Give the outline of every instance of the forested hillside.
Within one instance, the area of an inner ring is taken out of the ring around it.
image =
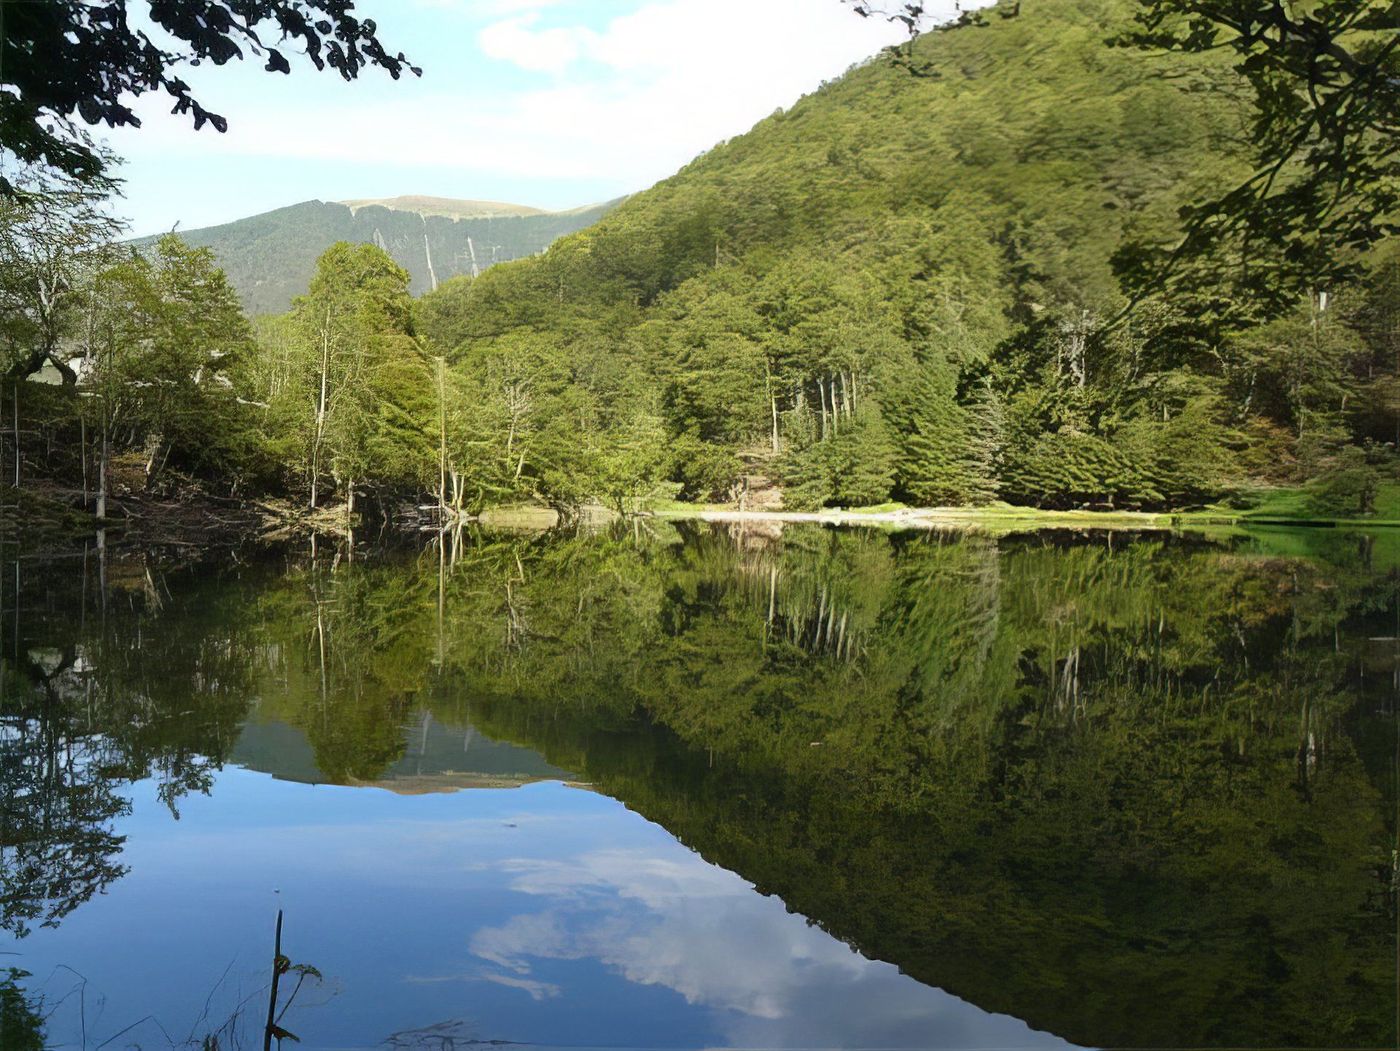
[[[306,292],[319,255],[336,242],[373,243],[384,249],[411,275],[411,289],[419,294],[454,276],[476,274],[497,263],[535,255],[560,236],[582,229],[604,215],[616,202],[557,212],[483,202],[441,200],[430,198],[397,198],[385,201],[343,202],[308,201],[218,226],[181,233],[189,245],[212,248],[250,315],[287,311],[293,298]]]
[[[310,506],[431,501],[456,513],[516,500],[548,503],[566,514],[596,500],[628,513],[661,496],[796,509],[880,504],[977,505],[997,500],[1056,508],[1186,508],[1224,499],[1247,505],[1261,488],[1289,485],[1292,511],[1346,517],[1374,514],[1379,494],[1394,493],[1400,414],[1400,245],[1382,240],[1345,283],[1321,279],[1293,298],[1225,254],[1216,283],[1139,285],[1130,299],[1120,272],[1180,237],[1183,207],[1225,193],[1251,172],[1252,105],[1237,72],[1217,53],[1151,52],[1115,44],[1139,6],[1128,0],[1027,0],[972,24],[922,37],[899,62],[881,54],[530,258],[483,269],[489,253],[533,252],[592,213],[454,218],[468,204],[306,205],[160,243],[137,258],[111,245],[101,201],[80,187],[4,203],[0,295],[10,297],[8,371],[16,392],[47,363],[63,388],[12,407],[20,470],[63,476],[91,502],[115,463],[132,485],[159,488],[166,470],[236,493],[276,492]],[[237,308],[236,289],[246,304],[292,308],[249,325]]]
[[[1200,299],[1155,297],[1131,311],[1113,268],[1115,254],[1133,244],[1172,242],[1181,205],[1224,189],[1247,173],[1245,98],[1215,57],[1154,54],[1109,45],[1133,11],[1120,1],[1026,0],[1018,15],[921,39],[911,69],[878,58],[720,147],[539,258],[447,284],[421,303],[419,327],[460,369],[477,404],[505,406],[529,390],[523,473],[547,485],[561,426],[604,449],[666,437],[674,460],[652,466],[694,499],[732,494],[747,472],[780,477],[788,506],[873,504],[893,497],[924,505],[1005,499],[1050,505],[1187,506],[1255,482],[1327,477],[1335,484],[1318,499],[1361,511],[1381,444],[1396,439],[1399,270],[1392,250],[1358,287],[1320,288],[1286,316],[1257,324],[1257,306],[1220,290]]]

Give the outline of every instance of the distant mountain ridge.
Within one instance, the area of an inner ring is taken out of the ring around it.
[[[212,227],[180,232],[191,245],[212,248],[251,315],[287,311],[294,297],[306,292],[318,257],[337,241],[378,244],[409,272],[414,294],[426,293],[453,276],[479,273],[495,264],[540,253],[558,238],[593,224],[622,200],[553,212],[507,203],[410,195],[386,199],[338,202],[308,201]],[[136,244],[150,243],[155,238],[142,238]]]
[[[552,213],[528,206],[502,202],[454,199],[419,195],[405,195],[386,199],[347,200],[340,202],[355,211],[363,208],[377,206],[397,211],[413,212],[419,215],[463,219],[517,217],[567,213]]]

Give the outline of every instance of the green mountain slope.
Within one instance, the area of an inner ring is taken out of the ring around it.
[[[1068,303],[1108,310],[1120,302],[1107,259],[1126,234],[1169,227],[1178,204],[1244,169],[1230,159],[1244,114],[1224,97],[1204,64],[1193,58],[1155,58],[1105,45],[1124,12],[1124,3],[1031,0],[1017,17],[924,39],[917,56],[940,74],[921,78],[878,57],[696,160],[676,175],[631,199],[588,233],[559,242],[545,258],[494,273],[475,295],[518,293],[549,272],[569,275],[564,298],[576,305],[639,297],[644,306],[695,276],[715,285],[730,265],[767,275],[788,261],[878,272],[895,255],[935,250],[912,280],[929,282],[934,273],[1000,281],[1003,287],[980,289],[1006,306],[1017,292],[1038,294],[1046,306]],[[495,332],[503,320],[479,310],[479,324],[448,337]]]
[[[893,497],[924,504],[977,502],[994,496],[1054,505],[1179,506],[1217,495],[1249,480],[1331,471],[1377,420],[1375,376],[1393,377],[1394,361],[1358,320],[1373,289],[1332,290],[1329,309],[1242,333],[1219,322],[1241,305],[1215,301],[1148,302],[1127,324],[1114,324],[1126,301],[1112,267],[1113,254],[1133,241],[1172,241],[1181,205],[1232,184],[1246,172],[1247,104],[1214,56],[1153,55],[1109,45],[1133,11],[1123,0],[1029,0],[988,13],[988,25],[926,36],[914,51],[923,76],[878,57],[714,150],[539,257],[445,286],[422,302],[419,325],[471,375],[503,375],[530,384],[539,432],[548,436],[567,401],[576,432],[545,437],[513,476],[549,496],[552,457],[567,446],[567,475],[616,476],[616,466],[578,461],[579,428],[603,450],[664,433],[674,458],[643,469],[699,498],[732,494],[755,469],[782,479],[788,506],[873,503]],[[1307,339],[1330,346],[1302,371],[1297,347]]]
[[[305,293],[320,254],[337,241],[377,243],[411,274],[413,291],[421,293],[454,276],[481,271],[497,263],[534,255],[563,235],[580,230],[604,216],[617,202],[562,212],[548,212],[517,205],[423,197],[403,197],[380,201],[330,202],[310,201],[209,228],[182,232],[183,239],[196,247],[211,247],[252,315],[286,311],[293,297]]]

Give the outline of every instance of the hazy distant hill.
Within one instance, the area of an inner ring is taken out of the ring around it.
[[[388,199],[336,202],[309,201],[214,227],[180,232],[190,244],[212,247],[251,314],[286,311],[293,297],[306,291],[318,256],[333,243],[343,240],[381,244],[411,274],[414,293],[426,292],[449,277],[481,271],[493,264],[536,254],[559,237],[591,225],[614,207],[617,201],[561,212],[549,212],[515,204],[412,196]]]

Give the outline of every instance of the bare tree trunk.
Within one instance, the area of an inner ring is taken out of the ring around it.
[[[159,436],[149,448],[147,461],[145,467],[145,487],[148,492],[152,486],[158,472],[157,465],[163,445],[163,440]]]
[[[430,287],[432,291],[436,291],[438,287],[438,279],[433,264],[428,234],[424,232],[425,252],[427,268],[430,280]],[[426,227],[426,218],[424,222]]]
[[[765,385],[770,403],[771,417],[771,448],[774,453],[779,452],[779,427],[776,394],[771,369],[766,358],[764,363],[765,379]]]
[[[315,511],[317,505],[317,492],[319,481],[321,452],[324,435],[328,396],[329,340],[330,311],[328,307],[323,332],[323,350],[320,374],[319,399],[316,408],[315,427],[312,454],[310,508]]]
[[[440,433],[439,460],[440,475],[438,497],[439,525],[445,520],[447,475],[446,460],[445,384],[445,359],[440,356],[437,360],[437,371]]]
[[[86,417],[80,412],[79,418],[80,426],[80,454],[82,481],[82,496],[83,508],[87,507],[89,496],[89,454],[87,442]]]
[[[104,417],[102,433],[100,443],[96,513],[98,519],[106,519],[109,473],[109,466],[111,445],[110,434],[110,426]]]
[[[49,361],[60,374],[63,386],[70,387],[77,386],[77,372],[65,362],[58,358],[56,354],[51,353],[47,356]]]
[[[819,377],[817,381],[819,389],[819,394],[821,414],[821,436],[823,440],[828,437],[828,424],[826,394],[825,381]]]
[[[13,386],[12,396],[13,410],[13,429],[15,461],[14,466],[14,487],[19,490],[21,482],[21,466],[22,462],[21,447],[21,437],[19,417],[19,383],[17,379]]]

